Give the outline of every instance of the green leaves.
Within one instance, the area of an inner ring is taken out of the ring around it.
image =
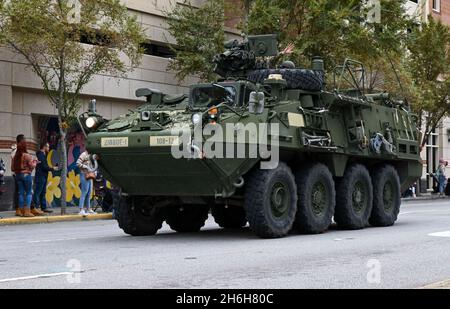
[[[450,71],[450,55],[448,51],[448,47],[450,42],[450,33],[449,28],[441,23],[430,18],[429,23],[416,28],[412,32],[408,41],[408,48],[411,53],[409,57],[409,65],[412,71],[416,72],[415,77],[415,81],[420,84],[424,81],[437,81],[441,75]]]
[[[386,50],[399,52],[403,40],[402,35],[412,21],[405,14],[403,5],[405,1],[381,0],[381,23],[371,23],[367,21],[373,7],[363,5],[365,1],[354,0],[331,1],[327,0],[254,0],[251,7],[248,22],[243,28],[248,34],[279,33],[283,45],[295,41],[297,52],[292,59],[299,64],[306,65],[313,56],[322,56],[329,71],[337,65],[342,64],[346,57],[356,58],[363,61],[367,59],[381,58]]]
[[[256,0],[251,4],[248,19],[248,23],[244,27],[244,32],[257,35],[261,34],[282,33],[282,27],[281,23],[283,10],[279,5],[270,3],[268,6],[268,1],[264,0]]]
[[[202,81],[213,81],[216,77],[212,61],[215,54],[220,53],[223,49],[225,37],[224,22],[225,22],[224,11],[224,0],[208,0],[202,7],[198,8],[192,5],[188,2],[184,5],[177,5],[173,11],[166,13],[169,33],[177,42],[177,47],[172,49],[176,52],[176,57],[170,64],[168,69],[176,72],[177,78],[181,81],[190,75],[197,75]]]
[[[424,127],[423,138],[422,144],[425,145],[429,135],[436,128],[443,117],[449,114],[450,110],[449,98],[450,88],[450,54],[449,50],[450,42],[450,30],[448,26],[444,25],[439,21],[436,21],[430,16],[427,24],[414,28],[408,38],[407,45],[409,51],[407,59],[407,66],[409,71],[413,72],[412,79],[413,87],[416,87],[417,100],[414,101],[413,108],[420,117]]]

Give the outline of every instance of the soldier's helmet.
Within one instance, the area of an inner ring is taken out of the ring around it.
[[[296,67],[294,62],[290,61],[285,61],[281,64],[280,68],[283,69],[295,69]]]

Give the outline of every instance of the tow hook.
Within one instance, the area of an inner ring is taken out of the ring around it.
[[[241,188],[245,185],[245,181],[243,177],[240,177],[234,184],[233,182],[233,186],[236,188]]]

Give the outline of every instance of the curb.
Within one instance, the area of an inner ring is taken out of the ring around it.
[[[436,197],[424,196],[426,197],[408,198],[402,198],[402,203],[405,202],[409,202],[430,201],[434,201],[436,200],[441,201],[450,200],[447,195],[445,198],[440,197]]]
[[[107,220],[113,219],[111,213],[106,214],[101,214],[91,215],[84,217],[77,215],[50,216],[45,216],[26,218],[20,217],[14,218],[0,219],[0,226],[14,225],[33,224],[53,223],[58,222],[86,221]]]
[[[447,280],[443,281],[427,285],[421,288],[424,289],[450,289],[450,280]]]

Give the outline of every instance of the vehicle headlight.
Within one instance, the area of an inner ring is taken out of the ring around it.
[[[193,114],[192,117],[192,122],[194,125],[198,125],[202,120],[202,114],[200,113],[195,113],[197,114]]]
[[[87,128],[91,129],[95,127],[96,126],[98,122],[97,118],[93,117],[88,117],[90,118],[87,118],[85,123]]]

